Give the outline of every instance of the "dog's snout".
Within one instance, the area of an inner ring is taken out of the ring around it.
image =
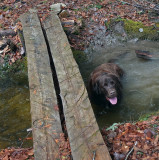
[[[110,96],[113,96],[115,93],[115,91],[113,90],[110,91]]]

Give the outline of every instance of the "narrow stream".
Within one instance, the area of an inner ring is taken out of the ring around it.
[[[32,145],[32,140],[27,140],[25,139],[28,133],[27,133],[26,129],[31,127],[30,105],[29,98],[29,92],[27,75],[20,74],[18,75],[13,75],[15,76],[8,75],[4,75],[6,76],[2,78],[4,79],[0,79],[0,149],[13,146],[14,147],[20,147],[23,139],[24,141],[24,145],[23,143],[22,147],[31,147]]]
[[[136,57],[135,50],[139,50],[148,51],[154,55],[159,57],[159,43],[155,42],[147,41],[140,41],[134,42],[126,43],[122,45],[114,47],[109,47],[106,49],[100,49],[96,52],[92,51],[87,53],[88,57],[88,60],[84,62],[76,60],[79,65],[82,76],[87,86],[89,75],[93,71],[95,67],[103,63],[109,62],[110,60],[117,64],[124,70],[125,74],[122,81],[123,87],[123,99],[119,105],[108,110],[99,106],[93,105],[94,110],[99,126],[102,127],[106,125],[110,125],[114,123],[121,122],[133,121],[138,119],[142,115],[153,112],[159,110],[159,59],[153,60],[146,60],[140,59]]]
[[[108,110],[99,106],[93,105],[93,107],[99,126],[102,127],[106,125],[110,125],[117,122],[124,122],[137,120],[141,115],[153,112],[159,110],[159,59],[153,60],[146,60],[140,59],[136,57],[135,50],[140,50],[149,51],[156,56],[159,56],[159,43],[155,42],[145,41],[141,41],[135,43],[133,42],[114,47],[109,47],[106,49],[99,48],[97,52],[93,51],[89,51],[87,54],[88,59],[84,61],[85,60],[76,59],[79,65],[80,70],[83,78],[87,86],[89,75],[94,69],[94,68],[103,63],[110,61],[110,60],[119,65],[125,71],[125,75],[122,80],[123,86],[123,99],[119,105]],[[32,146],[32,140],[25,140],[27,134],[26,129],[31,127],[31,121],[30,108],[29,95],[28,80],[27,75],[20,74],[15,76],[11,75],[7,75],[2,79],[0,79],[0,149],[12,146],[20,147],[23,139],[24,141],[23,147],[28,147]]]

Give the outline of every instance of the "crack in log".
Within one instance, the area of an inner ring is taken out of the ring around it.
[[[63,106],[62,101],[60,95],[60,91],[59,82],[57,78],[57,74],[55,68],[54,62],[51,54],[51,51],[47,36],[46,32],[43,27],[41,23],[43,33],[46,43],[48,51],[49,58],[50,62],[51,72],[52,70],[53,84],[54,82],[55,91],[57,99],[59,110],[60,117],[62,129],[63,130],[63,134],[64,132],[66,137],[68,135],[66,130],[65,129],[64,122],[65,124],[65,119],[63,110]]]

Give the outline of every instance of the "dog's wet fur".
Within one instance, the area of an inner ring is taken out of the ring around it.
[[[99,66],[92,72],[90,76],[88,89],[89,91],[89,95],[92,101],[97,104],[105,106],[106,105],[110,106],[115,105],[116,105],[120,102],[122,94],[122,90],[121,77],[122,77],[124,73],[122,69],[117,65],[113,63],[106,63]]]

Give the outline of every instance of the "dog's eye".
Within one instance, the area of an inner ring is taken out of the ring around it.
[[[114,85],[114,81],[111,81],[110,84],[113,85]]]
[[[106,86],[108,86],[108,83],[103,84]]]

